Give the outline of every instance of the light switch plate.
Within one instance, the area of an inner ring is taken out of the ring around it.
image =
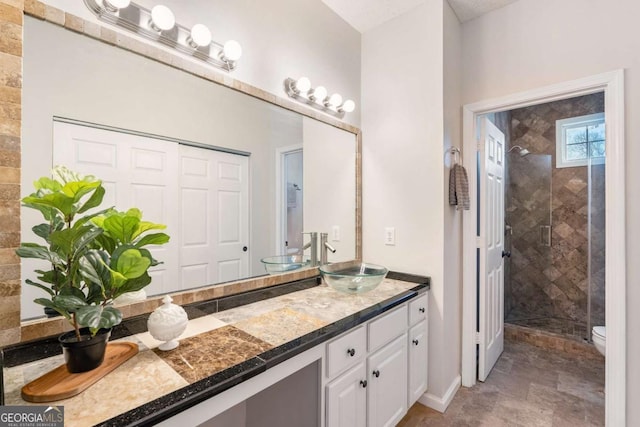
[[[340,241],[340,227],[336,225],[335,224],[332,228],[332,232],[331,239],[333,241]]]
[[[386,227],[385,230],[384,241],[385,245],[389,245],[391,246],[395,245],[395,228],[393,227]]]

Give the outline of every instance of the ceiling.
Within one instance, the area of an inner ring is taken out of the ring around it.
[[[321,0],[330,8],[361,33],[365,32],[422,4],[426,0]],[[518,0],[447,0],[461,22],[468,21],[488,12],[514,2]]]

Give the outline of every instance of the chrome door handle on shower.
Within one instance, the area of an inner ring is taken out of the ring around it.
[[[540,243],[541,245],[550,247],[551,245],[551,225],[543,225],[541,226],[540,227]]]

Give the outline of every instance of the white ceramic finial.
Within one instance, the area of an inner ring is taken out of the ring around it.
[[[172,304],[172,299],[168,294],[162,300],[163,304],[151,313],[147,323],[149,331],[152,337],[160,341],[166,341],[157,348],[165,351],[175,349],[180,344],[176,339],[183,333],[186,328],[188,322],[188,318],[184,309],[176,304]]]

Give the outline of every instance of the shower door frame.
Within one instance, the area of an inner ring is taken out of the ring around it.
[[[514,94],[508,96],[486,100],[463,106],[463,131],[464,165],[469,172],[469,189],[476,189],[478,173],[475,154],[478,148],[476,129],[477,117],[483,114],[507,110],[600,92],[605,94],[606,139],[607,143],[606,176],[606,234],[605,311],[607,331],[607,340],[605,364],[605,394],[606,426],[626,425],[626,263],[625,187],[624,138],[624,69],[613,71]],[[463,264],[462,374],[462,385],[468,387],[475,385],[477,378],[476,364],[477,326],[476,252],[478,247],[476,226],[479,204],[474,190],[471,190],[470,210],[463,215],[463,260],[471,260]]]

